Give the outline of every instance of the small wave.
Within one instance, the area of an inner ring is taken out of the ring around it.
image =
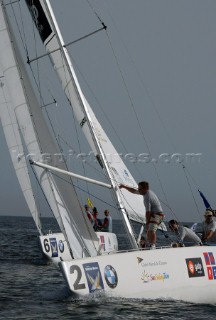
[[[63,288],[56,287],[58,288],[54,291],[44,291],[40,293],[40,296],[42,300],[49,301],[61,301],[66,299],[70,297],[72,294],[68,287],[66,286],[61,287]]]

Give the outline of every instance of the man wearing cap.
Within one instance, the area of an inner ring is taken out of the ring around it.
[[[204,243],[211,239],[215,233],[216,228],[216,224],[214,220],[213,219],[213,212],[210,210],[206,210],[204,215],[205,219],[205,220],[202,224],[202,240]]]

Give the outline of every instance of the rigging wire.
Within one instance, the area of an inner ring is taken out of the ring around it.
[[[85,193],[89,195],[103,203],[109,205],[107,206],[114,208],[117,212],[118,210],[117,206],[115,206],[105,201],[105,200],[98,197],[93,194],[86,191],[86,190],[79,186],[73,183],[73,188],[74,187],[79,190],[80,190]],[[71,185],[72,183],[69,181],[58,175],[57,173],[53,172],[52,171],[52,175],[65,182],[66,182],[66,183]],[[44,169],[47,171],[50,171],[46,169]]]
[[[24,26],[21,7],[20,4],[20,2],[18,2],[19,10],[21,18],[22,30],[22,31],[21,33],[21,31],[17,18],[16,13],[15,15],[14,4],[15,2],[11,1],[13,0],[10,0],[10,3],[11,7],[15,22],[16,22],[18,32],[20,36],[20,38],[22,42],[23,47],[26,53],[26,55],[28,55],[27,44],[26,46],[27,41],[26,43],[26,38]],[[23,35],[22,37],[22,33],[23,32]]]
[[[114,26],[118,34],[122,44],[128,56],[130,61],[134,68],[144,89],[147,96],[153,107],[154,111],[159,119],[168,139],[170,140],[170,144],[174,147],[176,147],[172,139],[172,138],[167,130],[167,127],[164,122],[157,108],[153,98],[144,80],[140,72],[140,70],[141,69],[137,68],[136,64],[129,51],[124,41],[123,40],[121,33],[118,28],[115,21],[112,16],[107,6],[105,9],[109,16],[112,21],[112,26]],[[106,6],[105,1],[103,4]]]
[[[112,51],[119,71],[125,88],[126,93],[128,96],[132,110],[133,110],[139,128],[142,136],[147,148],[149,155],[151,155],[151,151],[148,143],[143,130],[137,113],[133,102],[127,85],[122,71],[116,54],[112,45],[108,32],[106,32],[110,46]],[[158,171],[154,162],[152,162],[153,167],[161,188],[162,192],[167,203],[169,203],[167,196],[165,191],[161,180],[159,175]],[[170,206],[169,207],[171,210],[172,214],[175,214]]]
[[[196,206],[198,214],[199,214],[200,220],[201,222],[202,220],[199,208],[196,201],[191,185],[189,181],[188,176],[186,172],[187,169],[186,169],[185,165],[182,165],[183,170],[185,174],[186,179],[189,187],[191,191],[192,197],[193,195],[194,202]]]
[[[124,143],[121,138],[118,134],[115,128],[112,123],[101,104],[98,99],[97,97],[86,78],[77,64],[74,58],[75,57],[72,57],[73,63],[78,71],[84,82],[88,88],[94,98],[94,99],[105,117],[110,126],[115,133],[116,136],[119,140],[125,151],[125,152],[129,152],[128,151]]]
[[[128,151],[125,145],[120,137],[117,132],[111,121],[107,115],[101,104],[97,98],[89,84],[81,71],[78,67],[76,63],[73,58],[73,60],[74,62],[83,79],[98,105],[102,111],[106,119],[116,135],[124,149],[127,154],[128,152]],[[102,20],[96,11],[93,6],[90,2],[89,0],[86,0],[88,4],[92,10],[94,14],[95,14],[99,21],[102,25],[104,24]],[[141,176],[141,173],[138,168],[136,164],[134,164],[134,166],[139,175]],[[107,36],[107,31],[106,34]]]
[[[81,152],[81,145],[78,133],[77,122],[75,118],[74,110],[73,109],[70,102],[68,97],[72,96],[67,86],[66,91],[67,89],[67,99],[70,106],[70,108],[72,115],[74,126],[76,134],[76,139],[78,144],[79,152],[80,154]],[[66,67],[64,62],[65,62],[64,56],[61,48],[60,52],[61,52],[62,63],[64,71],[65,80],[67,80],[66,75]],[[84,175],[86,175],[86,172],[85,167],[83,161],[82,162],[82,166]],[[88,184],[86,182],[86,187],[89,193],[89,191]],[[82,197],[81,193],[80,196]],[[83,199],[82,202],[84,202]]]
[[[125,79],[118,59],[113,46],[107,30],[106,29],[106,33],[109,44],[112,52],[118,69],[127,95],[129,99],[131,108],[132,108],[134,114],[140,131],[147,148],[150,156],[151,154],[150,148],[141,125],[140,121],[130,94],[130,92]],[[168,199],[161,180],[157,169],[155,163],[152,163],[158,180],[163,194],[166,201],[169,204]],[[102,21],[96,11],[90,3],[89,0],[87,0],[87,1],[89,5],[100,22]],[[173,214],[175,214],[174,213],[170,206],[169,207],[170,209]]]
[[[85,160],[85,164],[89,166],[92,169],[97,172],[97,174],[101,175],[104,179],[105,176],[107,179],[107,176],[104,171],[101,170],[97,168],[90,164],[92,163],[86,159]],[[69,143],[69,142],[65,140],[62,136],[58,136],[60,137],[58,138],[62,140],[62,144],[63,142],[67,147],[71,149],[74,155],[75,154],[77,157],[79,154],[81,153],[79,153],[74,149],[73,148]]]

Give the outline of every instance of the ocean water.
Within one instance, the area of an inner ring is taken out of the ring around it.
[[[95,295],[86,297],[78,300],[73,298],[70,293],[61,274],[56,267],[44,260],[41,253],[38,242],[37,233],[32,218],[24,217],[1,217],[0,218],[0,319],[32,320],[61,319],[77,319],[82,320],[101,319],[216,319],[216,305],[206,305],[194,304],[177,301],[152,301],[137,299],[119,299],[109,298],[102,295]],[[126,239],[125,234],[120,221],[114,221],[114,232],[118,230],[118,236],[120,248],[124,248]],[[58,231],[58,228],[53,218],[45,218],[44,222],[47,230]],[[161,243],[167,241],[162,233],[158,238]]]

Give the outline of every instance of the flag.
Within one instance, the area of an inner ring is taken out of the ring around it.
[[[203,193],[198,189],[198,191],[203,201],[206,208],[207,209],[211,209],[211,206],[208,201],[205,197]]]
[[[89,207],[93,208],[94,207],[89,197],[87,200]]]

